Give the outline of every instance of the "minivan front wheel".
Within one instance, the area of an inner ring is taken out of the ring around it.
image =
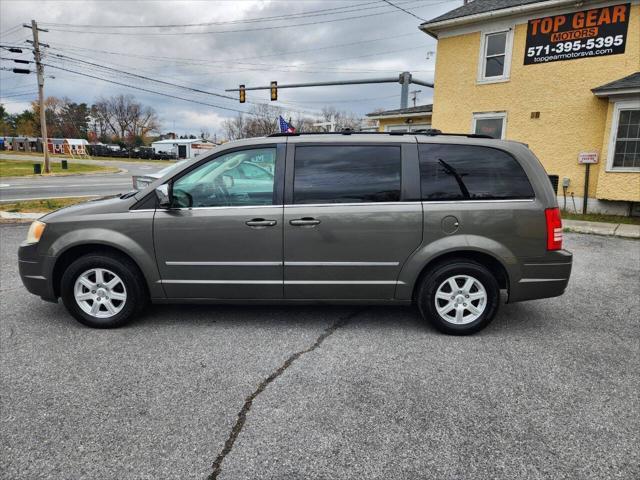
[[[70,265],[63,274],[61,281],[61,294],[63,302],[70,313],[80,322],[90,327],[97,328],[113,328],[121,326],[129,322],[146,304],[146,292],[136,266],[126,258],[104,253],[106,254],[90,254],[79,258]]]
[[[423,280],[418,296],[417,301],[421,313],[435,328],[444,333],[456,335],[465,335],[475,333],[488,325],[496,314],[499,303],[499,287],[496,280],[489,270],[480,264],[469,260],[459,259],[439,266]]]

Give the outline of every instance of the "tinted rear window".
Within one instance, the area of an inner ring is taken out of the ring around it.
[[[496,199],[525,199],[534,197],[533,189],[524,171],[518,162],[509,154],[497,149],[479,146],[428,144],[419,145],[422,200],[473,200]]]
[[[401,155],[399,146],[297,146],[295,156],[294,191],[294,203],[299,204],[326,203],[352,203],[391,202],[400,200],[401,170]]]

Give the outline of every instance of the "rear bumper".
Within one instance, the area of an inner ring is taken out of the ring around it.
[[[36,253],[37,244],[24,244],[19,247],[18,258],[19,273],[23,284],[30,293],[40,296],[46,301],[57,302],[57,298],[54,292],[52,282],[50,276],[46,273],[50,257],[39,255]]]
[[[520,278],[511,282],[508,303],[559,296],[563,294],[568,284],[572,267],[572,253],[563,249],[555,252],[551,252],[543,258],[527,261],[523,263]]]

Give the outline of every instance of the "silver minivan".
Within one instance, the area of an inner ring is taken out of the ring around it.
[[[567,285],[572,267],[572,254],[562,248],[562,226],[555,193],[541,164],[525,144],[466,135],[447,135],[437,132],[370,134],[348,132],[333,134],[283,134],[228,143],[206,156],[185,163],[142,190],[60,209],[33,223],[19,251],[20,275],[27,290],[55,303],[60,297],[71,314],[84,325],[101,328],[122,326],[141,312],[147,303],[299,303],[416,304],[424,318],[440,331],[452,334],[471,334],[486,326],[496,314],[504,290],[507,303],[562,295]]]

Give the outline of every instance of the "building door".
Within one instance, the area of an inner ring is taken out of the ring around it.
[[[187,158],[187,146],[185,145],[178,145],[178,158],[183,159]]]
[[[231,151],[220,155],[199,165],[172,182],[172,209],[156,209],[154,221],[154,238],[157,264],[166,294],[169,298],[238,299],[281,299],[283,294],[282,237],[282,181],[276,181],[277,175],[282,175],[285,147],[271,144],[263,147]],[[274,166],[275,175],[262,168],[254,167],[255,159]]]
[[[403,174],[401,152],[404,148],[397,144],[361,145],[304,145],[295,147],[295,152],[287,153],[287,187],[284,214],[284,289],[286,299],[392,299],[401,267],[410,254],[420,245],[422,237],[422,209],[420,201],[408,201],[402,190],[403,177],[411,175],[409,169]],[[413,168],[415,178],[419,178],[416,159]],[[417,152],[416,145],[404,145]]]

